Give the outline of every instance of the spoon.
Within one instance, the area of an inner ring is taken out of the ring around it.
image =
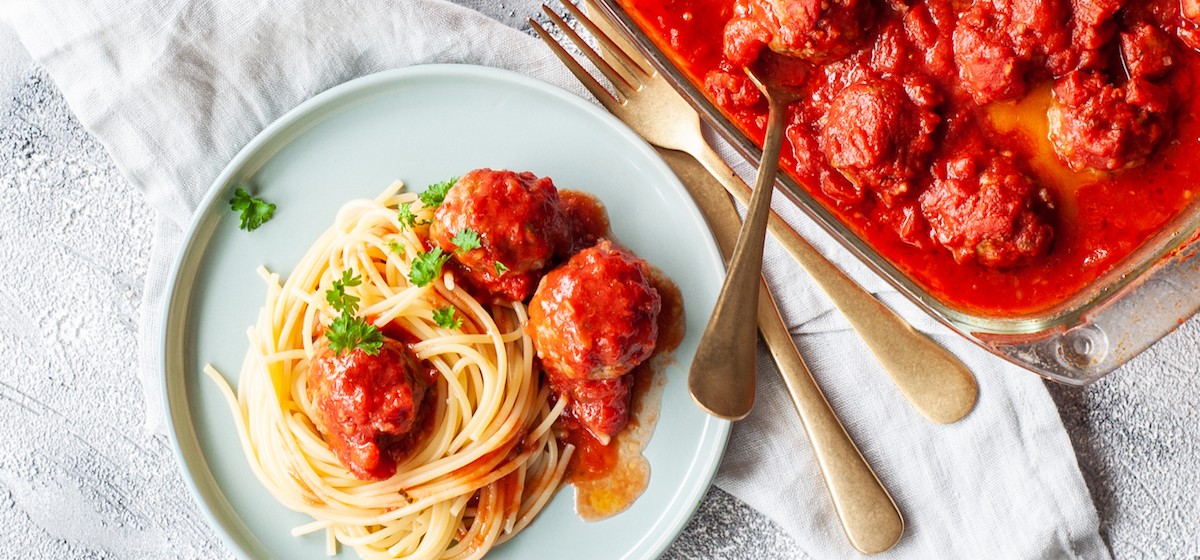
[[[774,190],[788,106],[803,96],[801,89],[776,79],[775,57],[764,56],[754,68],[746,67],[746,73],[768,100],[768,120],[760,164],[746,216],[741,228],[716,305],[703,334],[689,372],[689,391],[696,403],[709,414],[731,420],[744,418],[753,406],[755,388],[756,362],[757,309],[759,298],[759,281],[771,196]]]

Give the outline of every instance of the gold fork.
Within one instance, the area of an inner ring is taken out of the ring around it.
[[[846,432],[805,365],[767,288],[764,280],[760,279],[760,296],[757,307],[759,326],[802,420],[839,518],[851,544],[864,553],[882,552],[893,546],[903,533],[903,519],[894,502]],[[660,149],[660,152],[693,196],[713,231],[724,256],[728,259],[733,251],[741,222],[733,203],[712,176],[693,159],[681,152]],[[531,20],[531,24],[580,79],[599,97],[603,88],[551,38],[544,28]],[[588,47],[549,7],[542,6],[553,21],[582,48]],[[586,18],[571,5],[567,5],[581,21]],[[621,118],[622,112],[613,112]]]
[[[962,362],[911,326],[852,280],[825,258],[773,211],[768,221],[768,230],[803,268],[843,314],[906,398],[923,416],[936,423],[952,423],[966,416],[974,406],[978,392],[975,378]],[[585,86],[605,107],[653,145],[688,153],[707,169],[731,195],[744,205],[748,204],[751,190],[709,145],[702,135],[698,113],[649,62],[627,40],[615,33],[603,30],[570,2],[562,3],[592,35],[605,53],[611,53],[620,63],[617,69],[601,57],[552,10],[542,6],[549,16],[614,86],[615,95],[610,92],[533,21],[543,39]],[[595,20],[615,29],[596,5],[590,5]]]

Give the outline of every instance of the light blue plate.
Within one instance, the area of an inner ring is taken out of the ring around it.
[[[565,488],[522,535],[493,551],[493,558],[652,558],[660,554],[684,526],[709,486],[727,441],[730,425],[700,412],[687,395],[685,375],[718,293],[725,269],[705,222],[679,182],[649,146],[609,114],[582,99],[541,82],[507,71],[463,65],[432,65],[382,72],[335,87],[298,106],[258,135],[223,171],[203,202],[176,263],[165,312],[163,354],[166,399],[175,447],[195,495],[229,546],[244,556],[259,558],[324,558],[324,534],[293,538],[289,530],[309,520],[279,505],[253,476],[243,456],[230,413],[216,386],[201,372],[211,362],[235,385],[247,345],[246,330],[254,321],[265,296],[265,286],[254,270],[261,264],[285,277],[311,243],[332,223],[337,209],[351,198],[372,198],[397,178],[414,190],[482,166],[527,171],[552,178],[558,187],[595,193],[608,208],[615,237],[674,279],[683,292],[688,332],[667,375],[660,420],[646,452],[652,471],[648,489],[628,511],[601,522],[585,523],[574,512],[573,488]],[[241,231],[227,202],[240,184],[279,207],[273,220],[254,232]],[[354,558],[353,550],[343,548],[341,557]]]

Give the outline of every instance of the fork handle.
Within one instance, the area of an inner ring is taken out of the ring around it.
[[[964,364],[929,338],[916,330],[872,295],[858,285],[822,255],[772,210],[768,223],[768,230],[816,282],[845,317],[892,379],[906,399],[924,416],[933,422],[947,424],[961,419],[969,413],[977,400],[978,390],[974,376]],[[686,150],[712,174],[731,195],[744,205],[748,204],[751,190],[703,139]]]
[[[809,371],[792,338],[764,279],[761,275],[757,312],[758,327],[784,381],[812,446],[821,472],[846,535],[856,549],[867,554],[881,552],[895,544],[903,533],[904,523],[898,508],[846,431]],[[713,179],[693,157],[684,153],[659,148],[659,152],[689,190],[713,232],[723,256],[727,259],[732,254],[741,220],[729,195],[710,183]]]

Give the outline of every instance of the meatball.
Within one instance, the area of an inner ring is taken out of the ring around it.
[[[922,212],[928,222],[935,240],[949,250],[958,262],[976,262],[980,265],[999,268],[1019,266],[1047,253],[1052,243],[1054,231],[1046,216],[1052,208],[1048,191],[1039,187],[1017,167],[1010,155],[992,156],[984,168],[971,156],[963,155],[948,161],[920,200]]]
[[[586,380],[567,383],[557,390],[570,400],[569,413],[578,423],[589,431],[604,446],[628,424],[634,379],[632,375],[623,375],[612,379]]]
[[[762,94],[744,72],[739,71],[735,72],[723,69],[709,71],[705,77],[705,88],[713,97],[718,106],[730,111],[754,107],[762,98]]]
[[[870,0],[737,0],[734,7],[734,15],[726,25],[724,32],[724,54],[729,61],[738,66],[748,66],[756,60],[763,46],[781,54],[821,62],[839,59],[856,50],[868,34],[875,18]]]
[[[427,391],[428,370],[407,346],[386,337],[379,353],[373,356],[359,349],[348,352],[336,353],[325,347],[310,362],[306,391],[314,409],[314,421],[337,458],[360,480],[378,480],[390,477],[395,471],[398,447],[393,445],[406,435],[412,434],[424,412],[423,402]]]
[[[934,146],[932,135],[939,122],[938,116],[911,100],[901,86],[886,80],[870,78],[849,86],[836,96],[821,124],[819,140],[822,149],[830,164],[858,186],[876,193],[886,206],[890,206],[914,187],[915,180],[926,172],[930,154]]]
[[[957,22],[953,34],[953,49],[964,85],[978,104],[983,105],[999,100],[1018,98],[1025,94],[1028,88],[1027,77],[1032,70],[1048,65],[1064,70],[1069,64],[1069,46],[1070,36],[1064,23],[1068,20],[1069,6],[1065,0],[976,0]]]
[[[1164,30],[1148,23],[1142,22],[1134,24],[1128,31],[1120,33],[1122,58],[1130,76],[1148,79],[1156,79],[1164,76],[1173,68],[1175,61],[1171,36]]]
[[[644,261],[607,240],[602,240],[597,245],[579,252],[560,267],[545,275],[530,303],[528,330],[551,385],[559,395],[571,399],[568,410],[603,443],[623,427],[627,418],[629,380],[623,380],[631,370],[652,355],[658,336],[658,318],[662,305],[661,296],[651,282],[649,267]]]
[[[569,232],[560,203],[557,189],[549,178],[540,178],[529,172],[518,173],[505,170],[478,169],[463,175],[448,191],[442,204],[436,209],[429,233],[431,241],[453,256],[466,283],[472,290],[497,300],[523,301],[529,298],[545,270],[567,245]],[[479,247],[463,251],[455,242],[455,237],[468,229],[478,234]]]
[[[530,303],[529,329],[539,357],[552,377],[577,380],[615,378],[628,372],[652,354],[657,336],[657,317],[661,309],[661,297],[650,281],[649,267],[644,261],[608,240],[603,240],[594,246],[579,252],[564,264],[546,275]]]
[[[993,30],[995,18],[974,9],[959,19],[953,36],[955,56],[964,85],[978,104],[984,105],[997,100],[1018,98],[1028,90],[1025,78],[1030,62],[1018,56],[1005,37]]]
[[[1117,26],[1114,16],[1127,4],[1127,0],[1073,0],[1074,9],[1071,25],[1073,29],[1072,38],[1075,54],[1070,68],[1063,69],[1055,74],[1062,75],[1071,70],[1099,70],[1108,65],[1111,58],[1110,48]]]
[[[1138,165],[1144,162],[1166,133],[1171,102],[1169,90],[1142,78],[1134,77],[1121,86],[1114,86],[1097,73],[1073,72],[1054,83],[1052,104],[1049,110],[1049,137],[1059,158],[1073,169],[1114,170]]]

